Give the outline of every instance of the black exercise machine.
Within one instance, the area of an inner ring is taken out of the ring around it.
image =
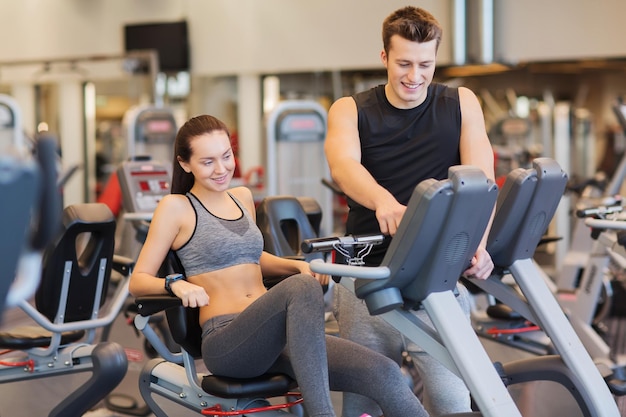
[[[91,372],[91,377],[51,410],[49,417],[80,417],[101,400],[120,382],[127,370],[127,359],[124,349],[117,343],[105,341],[97,343],[97,331],[109,326],[118,314],[128,294],[128,281],[134,261],[114,255],[115,219],[107,206],[99,203],[69,205],[63,212],[61,232],[45,250],[42,264],[41,277],[33,305],[29,300],[20,300],[15,304],[36,324],[8,329],[0,333],[0,348],[9,350],[0,368],[0,384],[82,372]],[[124,276],[112,297],[107,297],[112,268]]]

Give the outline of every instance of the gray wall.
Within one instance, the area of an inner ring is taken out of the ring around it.
[[[190,32],[192,71],[195,75],[215,75],[249,73],[303,71],[321,69],[366,68],[379,67],[380,29],[383,18],[396,8],[406,5],[406,1],[317,0],[313,1],[288,0],[21,0],[0,2],[0,39],[0,63],[8,61],[94,55],[115,55],[123,52],[123,24],[187,19]],[[445,26],[449,26],[448,1],[429,0],[418,3],[435,14]],[[447,60],[447,53],[443,47],[442,58]]]

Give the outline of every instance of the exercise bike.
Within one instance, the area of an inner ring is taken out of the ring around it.
[[[550,338],[555,346],[556,354],[497,364],[498,374],[507,387],[521,382],[552,381],[566,388],[584,416],[619,416],[619,411],[606,382],[612,378],[611,372],[594,364],[530,257],[555,212],[567,178],[555,162],[547,158],[533,160],[533,169],[518,169],[511,172],[498,196],[496,212],[487,247],[498,270],[511,275],[522,292],[518,292],[502,280],[502,274],[495,274],[487,280],[470,280],[478,287],[509,305],[528,320],[537,324]],[[480,411],[485,415],[519,415],[518,408],[510,409],[504,395],[498,391],[499,384],[488,375],[493,365],[483,356],[482,346],[474,346],[472,335],[465,333],[454,302],[444,295],[463,270],[458,270],[455,278],[446,274],[450,255],[461,249],[452,239],[440,247],[442,229],[435,223],[432,233],[421,235],[416,229],[408,242],[402,235],[418,227],[403,220],[382,265],[376,268],[311,262],[313,271],[342,276],[340,282],[365,301],[371,314],[378,314],[464,379]],[[348,238],[336,238],[318,242],[307,242],[311,250],[332,250],[346,246]],[[435,325],[435,333],[418,321],[409,311],[419,306],[425,308]],[[497,397],[507,409],[495,412],[490,408]],[[392,261],[402,255],[411,263],[397,265]],[[458,220],[452,213],[445,213],[447,221]],[[418,244],[420,238],[436,249]],[[454,351],[457,343],[463,346],[463,352]],[[367,244],[360,252],[367,252]]]

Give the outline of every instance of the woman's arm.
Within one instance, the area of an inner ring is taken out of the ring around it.
[[[162,199],[154,213],[148,232],[146,240],[141,250],[130,279],[129,290],[133,296],[137,296],[168,294],[164,287],[165,279],[156,275],[168,252],[176,244],[182,244],[177,239],[183,223],[183,219],[193,215],[193,210],[184,196],[178,195],[168,195]],[[172,284],[171,288],[175,295],[183,300],[183,305],[192,307],[208,305],[208,296],[203,288],[182,280]]]

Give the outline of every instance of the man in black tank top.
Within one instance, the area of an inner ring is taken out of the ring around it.
[[[417,184],[428,178],[446,179],[449,167],[460,164],[473,165],[482,169],[488,178],[494,179],[493,152],[486,131],[482,110],[475,94],[465,87],[453,88],[433,82],[437,50],[441,40],[442,30],[436,19],[428,12],[419,8],[409,6],[397,10],[387,17],[383,24],[383,49],[380,57],[387,71],[387,83],[336,101],[329,110],[325,151],[333,179],[348,197],[349,211],[346,229],[347,234],[367,234],[382,233],[391,237],[395,234],[412,192]],[[356,297],[338,285],[335,294],[335,312],[342,336],[379,351],[400,362],[403,349],[409,350],[417,364],[424,383],[424,405],[431,415],[437,415],[470,411],[469,393],[461,380],[414,345],[407,347],[400,334],[379,318],[370,316],[365,307]],[[465,275],[486,280],[494,266],[485,248],[487,235],[485,230],[485,235]],[[345,393],[343,417],[357,416],[364,412],[374,416],[381,415],[376,406],[362,397]],[[389,239],[365,259],[369,265],[379,265],[388,247]],[[469,302],[466,289],[460,288],[459,301],[469,316]]]

